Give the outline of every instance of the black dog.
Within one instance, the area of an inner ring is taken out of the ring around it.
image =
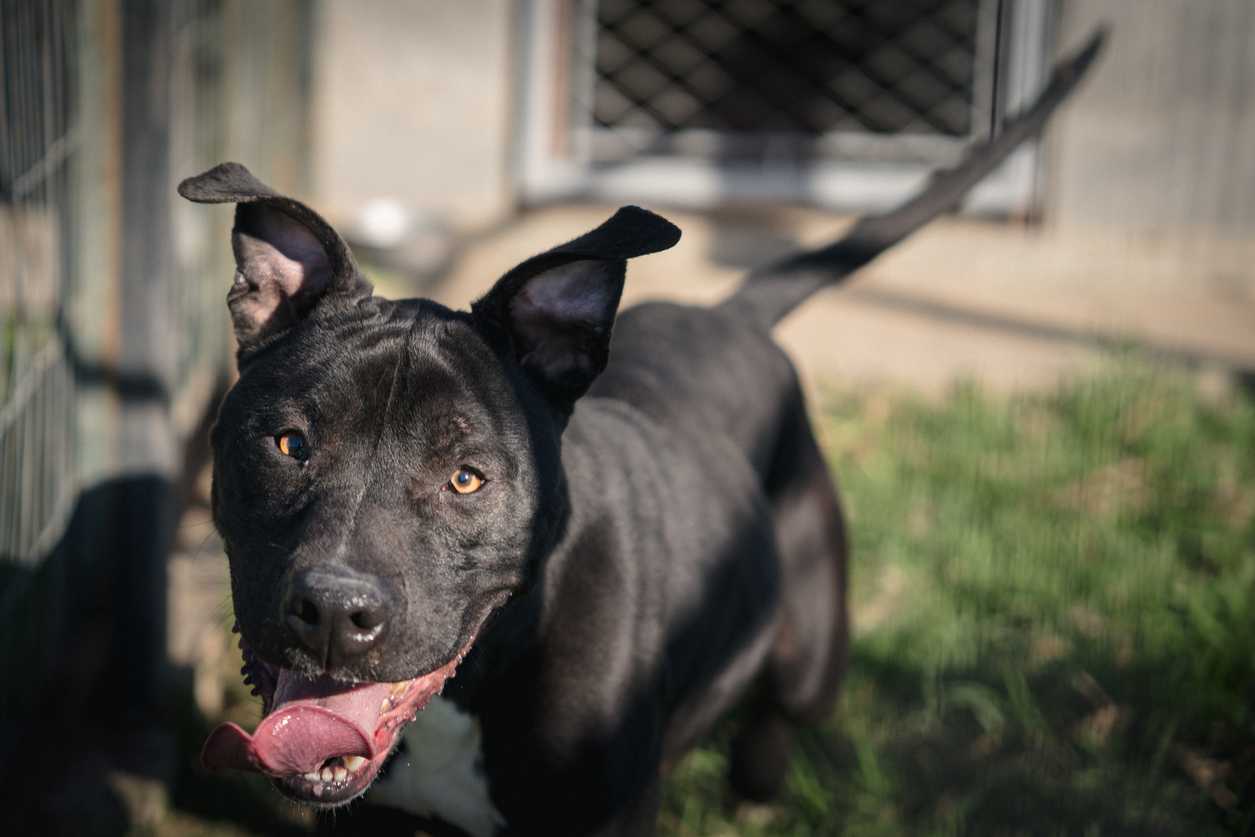
[[[447,687],[445,696],[405,733],[407,748],[375,793],[378,799],[471,834],[649,834],[655,830],[661,776],[750,688],[732,758],[732,787],[751,799],[770,797],[785,775],[790,731],[831,711],[847,658],[845,541],[837,498],[809,427],[794,368],[770,337],[770,327],[815,290],[844,276],[958,200],[967,188],[1041,124],[1091,60],[1098,42],[1062,70],[1036,107],[902,210],[860,223],[843,241],[753,275],[736,295],[712,309],[649,303],[615,317],[628,259],[671,247],[680,231],[657,215],[627,206],[599,228],[511,269],[467,314],[425,301],[375,298],[342,238],[311,209],[264,186],[239,165],[224,164],[178,187],[192,201],[237,203],[233,244],[238,270],[228,299],[238,340],[240,379],[224,402],[214,432],[214,519],[225,540],[245,667],[269,712],[251,736],[230,723],[215,730],[203,749],[205,765],[264,771],[286,795],[326,808],[365,792],[415,715]]]

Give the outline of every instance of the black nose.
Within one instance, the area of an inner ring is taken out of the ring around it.
[[[353,663],[369,650],[379,644],[387,630],[391,608],[391,599],[381,581],[366,576],[342,574],[324,570],[308,570],[294,575],[289,583],[283,604],[283,620],[292,636],[328,670]]]

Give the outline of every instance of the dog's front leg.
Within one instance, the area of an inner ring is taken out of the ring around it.
[[[595,837],[649,837],[657,834],[657,822],[661,797],[661,775],[656,772],[652,778],[633,801],[621,809],[602,827],[594,832]]]

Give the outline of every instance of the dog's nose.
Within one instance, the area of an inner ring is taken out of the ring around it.
[[[391,599],[382,583],[375,579],[356,575],[351,576],[323,570],[310,570],[295,574],[289,583],[283,603],[282,619],[296,640],[329,670],[353,662],[380,642],[387,630],[391,609]]]

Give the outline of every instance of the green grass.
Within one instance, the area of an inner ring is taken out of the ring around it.
[[[1186,835],[1255,833],[1255,402],[1241,392],[1204,400],[1186,375],[1128,361],[1068,382],[1052,394],[995,399],[966,384],[940,404],[886,391],[831,391],[819,409],[819,431],[851,519],[854,632],[852,661],[838,710],[828,722],[800,735],[785,793],[774,806],[731,808],[724,779],[729,724],[682,764],[665,787],[662,832],[669,835]]]

